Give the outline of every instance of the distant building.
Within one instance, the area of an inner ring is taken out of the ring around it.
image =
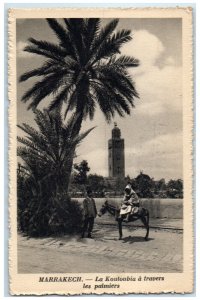
[[[114,123],[114,127],[112,130],[112,137],[108,142],[108,159],[109,177],[112,178],[124,178],[125,176],[125,165],[124,146],[124,139],[121,139],[121,132],[116,123]]]

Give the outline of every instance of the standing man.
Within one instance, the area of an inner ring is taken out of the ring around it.
[[[82,237],[83,239],[86,231],[88,233],[87,237],[90,238],[92,238],[92,232],[94,223],[94,219],[95,219],[97,215],[97,211],[95,201],[92,197],[92,190],[89,188],[87,188],[87,196],[84,200],[83,202],[84,216],[84,221],[82,235]]]

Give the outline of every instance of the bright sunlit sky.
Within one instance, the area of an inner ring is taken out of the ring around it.
[[[117,122],[118,126],[121,130],[121,134],[125,141],[125,174],[133,177],[137,176],[141,170],[145,173],[156,179],[164,178],[168,180],[171,178],[182,178],[182,90],[181,86],[182,68],[182,48],[181,44],[182,38],[181,34],[182,30],[181,19],[120,19],[118,29],[123,28],[132,30],[133,39],[122,48],[122,54],[130,55],[140,60],[140,65],[138,68],[130,69],[130,74],[133,76],[140,99],[135,101],[135,107],[132,111],[131,115],[124,118],[117,117],[109,124],[106,123],[104,117],[97,106],[95,117],[92,122],[88,120],[83,122],[82,131],[93,126],[97,126],[86,138],[78,148],[76,163],[86,158],[91,169],[91,173],[96,173],[104,176],[108,176],[108,157],[107,144],[110,137],[114,122]],[[26,46],[28,37],[56,42],[56,38],[44,19],[22,19],[17,21],[17,69],[18,77],[25,72],[40,65],[43,60],[41,57],[21,51]],[[32,79],[22,83],[18,83],[18,88],[17,99],[18,107],[17,112],[18,124],[25,122],[34,126],[34,116],[32,111],[27,111],[27,105],[21,102],[21,97],[26,90],[31,87],[36,80]],[[103,24],[110,20],[104,19]],[[44,102],[46,103],[52,98],[49,98]]]

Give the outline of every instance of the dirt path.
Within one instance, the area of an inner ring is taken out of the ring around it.
[[[18,240],[18,269],[19,273],[62,273],[99,272],[106,273],[111,272],[118,273],[129,272],[133,273],[138,272],[182,272],[182,240],[183,236],[181,232],[161,230],[151,230],[149,241],[145,243],[144,239],[145,231],[142,229],[128,228],[124,228],[124,238],[120,242],[118,239],[118,233],[115,227],[109,226],[102,226],[96,225],[94,229],[95,240],[87,239],[82,239],[77,236],[75,237],[65,236],[60,238],[30,239],[20,236]]]

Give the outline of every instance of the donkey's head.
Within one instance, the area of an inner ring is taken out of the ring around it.
[[[102,206],[98,213],[99,218],[100,217],[105,214],[108,208],[108,201],[106,200]]]

